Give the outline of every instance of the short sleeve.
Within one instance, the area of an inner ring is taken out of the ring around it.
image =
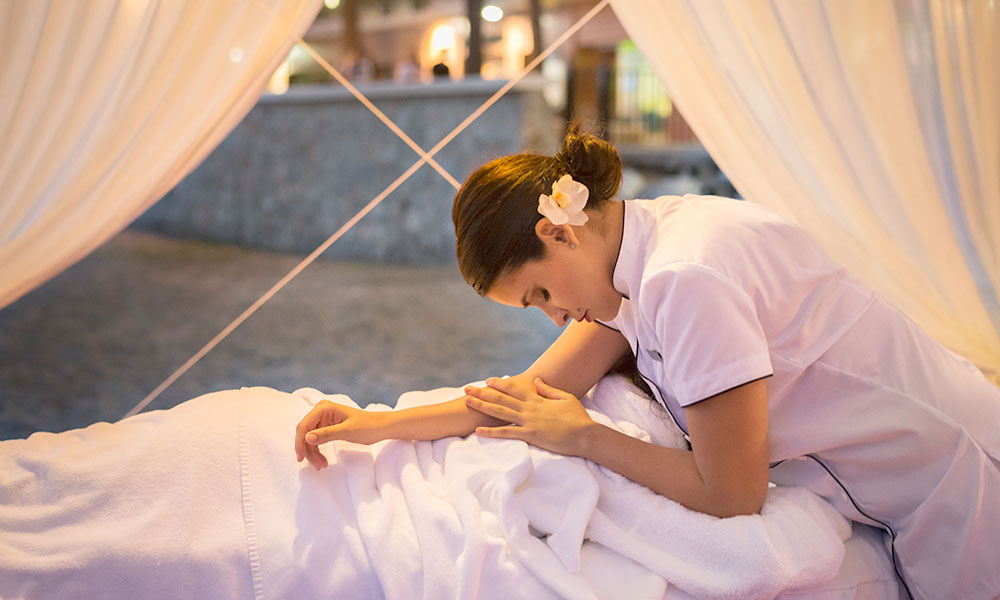
[[[751,297],[733,281],[713,269],[695,263],[676,263],[655,272],[643,282],[640,303],[661,349],[663,373],[680,406],[687,406],[742,385],[773,374],[767,341]]]

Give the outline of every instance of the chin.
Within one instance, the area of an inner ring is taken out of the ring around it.
[[[598,312],[592,310],[590,316],[592,321],[602,321],[604,322],[612,320],[615,316],[608,316],[607,311],[602,311]]]
[[[606,322],[611,321],[617,317],[620,309],[620,304],[613,309],[614,310],[603,311],[603,314],[600,316],[593,316],[594,319]]]

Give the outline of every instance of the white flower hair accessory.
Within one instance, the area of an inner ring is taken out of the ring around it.
[[[571,175],[567,174],[552,184],[552,195],[540,194],[538,211],[556,225],[583,225],[590,219],[584,210],[589,196],[589,190],[585,185],[572,179]]]

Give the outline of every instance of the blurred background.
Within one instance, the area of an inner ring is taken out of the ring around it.
[[[417,160],[417,156],[301,46],[295,46],[270,80],[267,92],[230,136],[197,168],[131,226],[59,276],[0,311],[0,439],[24,437],[35,431],[62,431],[96,422],[117,420]],[[455,265],[450,208],[455,189],[426,164],[267,304],[155,400],[147,410],[166,408],[209,391],[261,384],[290,392],[303,386],[352,396],[357,402],[393,404],[401,392],[461,384],[524,369],[560,332],[542,313],[499,306],[479,297],[463,283]],[[424,149],[431,148],[597,3],[591,0],[328,0],[303,39]],[[611,11],[605,8],[434,157],[458,181],[488,159],[525,150],[554,153],[569,123],[576,122],[617,144],[625,166],[622,198],[691,193],[737,195],[705,151]]]

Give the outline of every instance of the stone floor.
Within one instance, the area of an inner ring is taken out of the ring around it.
[[[36,430],[63,431],[99,421],[118,420],[287,272],[301,257],[231,246],[176,240],[127,229],[76,265],[0,312],[0,439],[24,437]],[[358,403],[380,402],[390,404],[404,391],[460,384],[492,375],[519,372],[560,332],[542,313],[500,306],[478,297],[461,279],[455,267],[407,267],[339,262],[320,258],[160,396],[146,410],[163,409],[206,392],[248,385],[264,385],[287,391],[303,386],[350,394]]]

